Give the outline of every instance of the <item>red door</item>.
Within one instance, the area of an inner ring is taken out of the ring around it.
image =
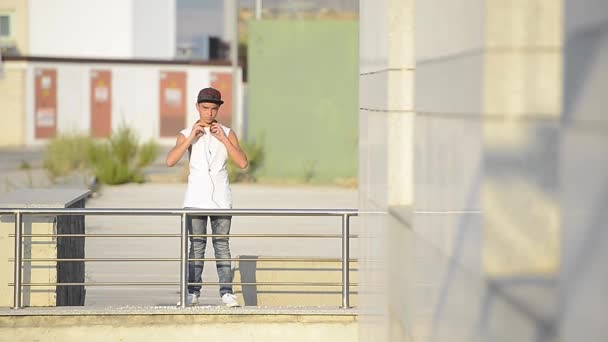
[[[160,77],[160,137],[176,137],[180,130],[184,129],[186,124],[186,78],[187,76],[185,72],[161,72]]]
[[[233,112],[232,93],[232,73],[211,72],[211,87],[218,89],[221,93],[224,103],[221,107],[218,114],[217,119],[221,124],[226,126],[231,127],[232,121]]]
[[[91,101],[90,105],[91,111],[91,136],[99,138],[111,136],[112,128],[111,116],[112,104],[112,92],[111,71],[107,70],[91,70],[90,90],[90,94]]]
[[[35,74],[35,138],[52,138],[56,136],[57,126],[57,74],[55,69],[36,69]]]

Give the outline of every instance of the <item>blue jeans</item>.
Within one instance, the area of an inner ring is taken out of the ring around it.
[[[219,259],[221,258],[230,259],[231,257],[229,246],[229,235],[231,224],[231,216],[210,216],[212,234],[225,235],[227,237],[212,237],[212,241],[215,253],[215,258]],[[233,278],[230,260],[217,260],[216,264],[220,285],[220,296],[233,292],[231,283]],[[208,216],[188,216],[187,223],[188,232],[195,235],[202,234],[207,234],[207,222]],[[204,258],[205,250],[207,242],[207,237],[190,237],[190,242],[189,259],[199,259]],[[202,278],[204,263],[203,261],[189,261],[188,282],[195,283],[202,283]],[[200,295],[201,285],[192,285],[188,287],[188,292]]]

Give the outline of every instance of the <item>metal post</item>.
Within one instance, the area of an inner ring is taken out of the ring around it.
[[[241,103],[239,95],[239,86],[241,82],[241,77],[239,77],[238,69],[239,65],[238,55],[239,41],[239,1],[235,0],[231,0],[231,5],[234,12],[231,17],[232,31],[230,54],[231,63],[232,85],[232,112],[233,123],[232,127],[239,136],[244,136],[244,133],[242,129],[243,117],[242,119]]]
[[[180,256],[180,307],[185,308],[187,305],[187,281],[188,273],[187,264],[188,260],[187,256],[188,250],[187,227],[187,214],[182,212],[181,219],[181,233]]]
[[[350,258],[349,245],[350,241],[349,224],[349,215],[345,213],[342,217],[342,308],[350,308],[349,299],[349,268]]]
[[[21,309],[22,307],[21,295],[22,291],[21,281],[22,275],[22,212],[15,212],[15,226],[14,249],[14,309]]]
[[[261,19],[262,11],[262,0],[255,0],[255,18],[256,20],[260,20]]]

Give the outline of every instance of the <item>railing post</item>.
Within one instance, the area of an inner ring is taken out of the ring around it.
[[[15,226],[14,249],[14,309],[22,309],[22,281],[21,283],[22,277],[22,213],[18,211],[15,214]]]
[[[342,217],[342,308],[350,308],[349,300],[349,296],[350,292],[349,287],[349,278],[350,256],[349,246],[350,246],[349,219],[349,214],[343,214]]]
[[[188,250],[187,227],[187,214],[182,212],[181,217],[181,233],[180,256],[180,307],[185,308],[187,305],[187,281],[188,273],[187,256]]]

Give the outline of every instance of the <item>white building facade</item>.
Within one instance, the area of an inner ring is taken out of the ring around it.
[[[172,59],[175,54],[176,28],[176,7],[175,0],[108,0],[104,1],[86,0],[29,0],[29,55],[36,56],[59,57],[106,58],[142,59]]]

